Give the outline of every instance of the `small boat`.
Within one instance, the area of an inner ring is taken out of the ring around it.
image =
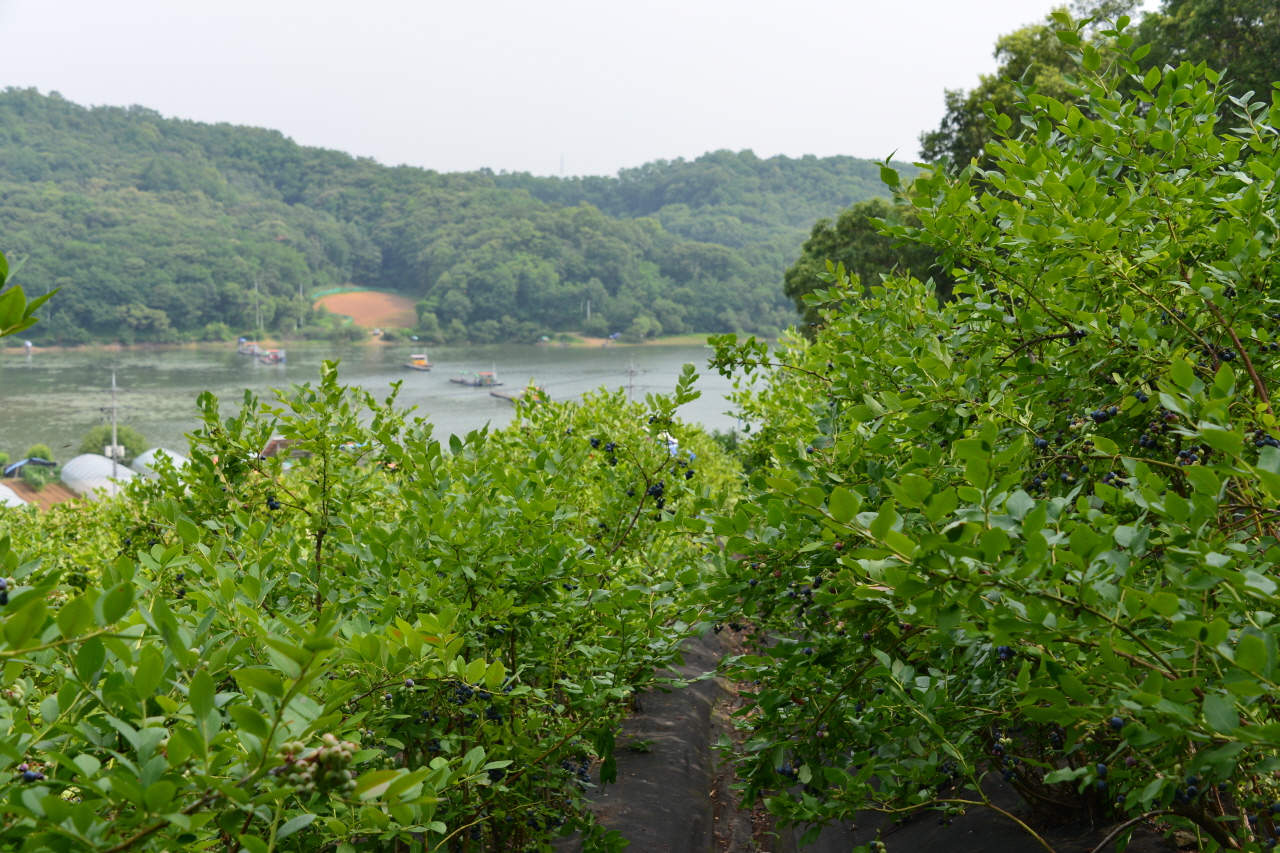
[[[263,351],[257,342],[251,342],[241,337],[239,340],[237,352],[242,355],[247,355],[253,357],[258,357],[262,355]]]
[[[286,355],[284,350],[273,349],[262,352],[258,357],[261,362],[265,364],[280,364],[286,362]]]
[[[473,377],[469,375],[458,377],[454,377],[450,378],[450,382],[471,387],[492,387],[501,386],[503,383],[497,380],[495,372],[480,372]]]
[[[490,391],[491,396],[506,400],[514,404],[523,400],[531,389],[540,401],[547,399],[545,389],[541,387],[530,389],[526,389],[514,392]]]
[[[408,362],[404,363],[405,368],[423,371],[430,371],[434,365],[429,361],[426,353],[410,354]]]

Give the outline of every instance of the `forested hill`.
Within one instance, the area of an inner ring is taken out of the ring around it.
[[[332,331],[310,308],[312,292],[345,284],[397,291],[424,303],[426,327],[438,322],[442,339],[480,341],[583,328],[585,302],[592,302],[591,331],[642,334],[740,330],[771,333],[793,321],[793,309],[782,293],[781,273],[796,256],[810,224],[861,199],[886,193],[873,163],[847,158],[760,159],[750,152],[717,152],[689,161],[657,162],[607,178],[546,178],[484,171],[457,175],[382,164],[333,151],[299,146],[276,131],[169,119],[145,108],[81,107],[53,94],[11,89],[0,94],[0,250],[24,263],[15,280],[32,293],[63,287],[32,337],[72,344],[91,339],[178,340],[254,331],[259,312],[264,330],[310,336]]]
[[[831,216],[848,200],[884,195],[876,163],[853,157],[758,158],[751,152],[716,151],[693,160],[658,161],[633,169],[624,169],[615,177],[595,176],[564,178],[535,177],[527,173],[495,175],[497,186],[524,189],[541,200],[566,205],[588,203],[615,217],[654,216],[668,231],[695,240],[737,247],[769,239],[793,229],[807,230],[817,219]]]

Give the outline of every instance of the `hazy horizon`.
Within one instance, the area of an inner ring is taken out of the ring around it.
[[[866,1],[803,0],[783,6],[758,0],[688,4],[670,2],[594,4],[573,0],[551,0],[538,6],[505,2],[457,5],[411,0],[378,0],[354,13],[334,1],[257,3],[230,0],[215,7],[133,0],[108,5],[79,0],[53,4],[22,0],[0,0],[0,24],[8,37],[0,63],[0,86],[33,87],[84,105],[144,106],[169,117],[276,129],[302,145],[333,149],[393,166],[406,164],[443,172],[491,170],[555,175],[572,175],[608,175],[655,160],[693,159],[709,151],[749,149],[762,158],[803,155],[914,159],[919,132],[936,126],[943,112],[943,89],[969,87],[996,67],[991,51],[997,36],[1042,18],[1055,2],[992,0],[978,13],[936,0],[890,8]]]

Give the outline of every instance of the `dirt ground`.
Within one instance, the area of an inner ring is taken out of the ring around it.
[[[17,478],[7,478],[0,481],[15,492],[22,499],[30,504],[35,504],[46,510],[57,504],[78,499],[78,495],[59,483],[49,483],[38,491],[22,480]]]
[[[368,328],[413,328],[418,322],[413,300],[396,294],[373,291],[358,291],[328,295],[317,300],[316,305],[326,307],[331,313],[353,317],[355,324]]]

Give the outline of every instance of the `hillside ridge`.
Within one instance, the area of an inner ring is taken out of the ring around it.
[[[313,310],[309,293],[345,283],[398,293],[418,301],[423,332],[443,340],[533,339],[549,331],[584,327],[595,333],[777,332],[795,317],[781,289],[781,273],[796,256],[811,224],[864,198],[887,195],[874,162],[850,157],[759,158],[752,152],[715,151],[691,160],[657,161],[607,177],[546,178],[523,173],[441,173],[297,144],[276,130],[168,118],[143,107],[79,106],[57,95],[12,88],[0,93],[0,250],[26,261],[17,280],[33,293],[63,288],[34,337],[43,342],[220,339],[259,329],[303,337],[360,334]]]

